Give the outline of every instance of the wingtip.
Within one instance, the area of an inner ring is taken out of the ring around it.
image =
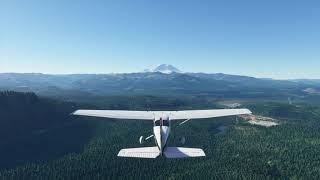
[[[77,111],[79,110],[76,110],[71,113],[69,114],[72,115],[77,115]]]
[[[252,112],[248,109],[243,109],[244,113],[247,114],[252,114]]]
[[[123,152],[124,154],[123,149],[122,149],[118,152],[117,156],[119,157],[123,157]]]

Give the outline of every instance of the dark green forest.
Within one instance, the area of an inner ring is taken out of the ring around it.
[[[303,103],[291,105],[283,102],[247,102],[242,105],[249,108],[256,114],[266,115],[277,119],[281,125],[268,128],[249,124],[245,121],[234,117],[210,119],[199,122],[191,121],[180,127],[174,129],[169,141],[169,145],[181,146],[178,140],[181,136],[186,136],[186,147],[203,148],[206,154],[205,158],[177,159],[166,159],[161,157],[156,159],[138,159],[120,158],[116,156],[120,149],[130,147],[151,146],[155,144],[152,140],[141,146],[138,142],[140,135],[147,136],[152,133],[152,123],[141,121],[117,121],[98,118],[74,117],[70,115],[76,108],[125,109],[137,110],[141,109],[160,110],[212,108],[219,107],[211,98],[186,97],[182,98],[146,96],[114,96],[99,98],[95,98],[85,101],[85,97],[79,97],[79,101],[70,102],[39,97],[33,93],[6,92],[0,92],[0,179],[320,179],[320,107]],[[225,127],[225,131],[221,131],[221,126]]]

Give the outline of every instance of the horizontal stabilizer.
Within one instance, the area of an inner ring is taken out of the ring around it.
[[[123,149],[119,151],[118,156],[120,157],[124,157],[141,158],[155,158],[159,156],[160,155],[160,151],[159,151],[158,147],[145,147],[141,148],[135,148]]]
[[[196,157],[202,157],[206,155],[202,149],[192,148],[173,147],[172,147],[167,147],[164,152],[164,154],[166,158],[179,158]]]

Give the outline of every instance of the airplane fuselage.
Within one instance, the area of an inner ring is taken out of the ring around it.
[[[164,116],[162,117],[156,117],[154,121],[154,124],[153,131],[156,144],[159,149],[161,153],[162,154],[167,144],[167,141],[169,137],[170,133],[170,120],[168,116]]]

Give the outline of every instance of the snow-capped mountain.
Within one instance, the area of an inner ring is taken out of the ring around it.
[[[147,70],[144,71],[146,72],[160,72],[166,74],[177,73],[181,73],[181,71],[175,67],[171,65],[167,64],[162,64],[158,66],[152,70],[145,71]]]

